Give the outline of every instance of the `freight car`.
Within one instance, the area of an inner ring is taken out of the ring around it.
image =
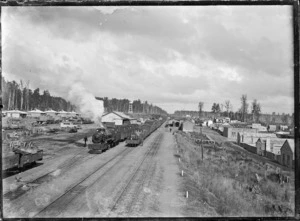
[[[8,151],[3,153],[2,169],[3,171],[10,170],[16,168],[20,170],[24,169],[24,167],[30,164],[36,163],[37,161],[41,161],[43,158],[43,150],[39,149],[30,142],[28,143],[21,143],[21,146],[15,147],[11,147],[9,148],[13,150],[12,151]]]
[[[132,131],[130,135],[126,141],[126,144],[129,146],[139,146],[137,145],[142,144],[143,146],[143,142],[145,138],[145,132],[141,126],[140,126],[137,128],[133,131]]]
[[[147,137],[158,128],[161,126],[164,121],[162,119],[160,120],[148,120],[142,125],[132,132],[126,142],[128,146],[137,146],[140,144],[144,145],[143,144],[144,139]]]

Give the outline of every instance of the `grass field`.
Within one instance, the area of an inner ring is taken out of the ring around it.
[[[187,215],[192,214],[203,216],[245,216],[249,217],[256,216],[294,216],[294,183],[280,183],[272,177],[277,176],[274,170],[267,170],[265,163],[254,160],[246,154],[230,147],[230,145],[223,144],[222,146],[208,147],[203,147],[203,161],[202,158],[201,148],[192,142],[188,136],[177,133],[175,136],[177,142],[178,152],[177,156],[182,160],[179,163],[180,169],[184,171],[184,185],[181,187],[183,192],[189,191],[189,197],[187,201],[186,211]],[[292,171],[289,176],[293,177]]]

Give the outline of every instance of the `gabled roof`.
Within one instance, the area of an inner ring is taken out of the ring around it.
[[[295,144],[294,139],[286,139],[286,141],[290,147],[293,153],[294,153],[295,149]]]
[[[115,111],[111,111],[113,112],[106,113],[102,115],[102,117],[112,113],[124,119],[136,119],[134,118],[133,118],[127,115],[122,112]]]
[[[69,113],[63,110],[58,112],[60,114],[65,114]]]
[[[8,113],[16,113],[23,114],[27,114],[27,113],[22,111],[16,110],[9,110],[5,112]]]
[[[36,110],[27,111],[30,113],[46,113],[38,109],[34,109]]]
[[[44,112],[49,113],[56,113],[58,112],[51,109]]]

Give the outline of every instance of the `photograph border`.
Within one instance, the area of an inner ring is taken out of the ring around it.
[[[261,1],[255,1],[243,0],[239,1],[235,0],[223,1],[218,0],[206,1],[149,1],[102,1],[88,0],[84,1],[68,0],[48,0],[44,1],[30,0],[8,0],[0,2],[0,6],[8,7],[15,6],[29,7],[32,6],[230,6],[241,5],[257,6],[264,5],[268,6],[273,5],[288,5],[292,6],[293,22],[293,40],[294,84],[294,120],[295,142],[295,217],[263,217],[259,218],[255,217],[230,217],[231,220],[251,220],[256,219],[265,220],[276,219],[274,220],[293,219],[300,219],[300,152],[299,143],[300,135],[299,114],[300,110],[299,87],[299,52],[300,48],[299,43],[299,22],[300,18],[299,1],[295,0],[275,0],[269,1],[265,0]],[[219,220],[228,219],[229,217],[203,217],[197,217],[197,219],[210,220]],[[3,220],[3,185],[2,181],[0,185],[1,191],[1,217]],[[2,44],[0,45],[1,61],[0,68],[2,77]],[[81,220],[85,219],[89,221],[96,218],[89,218],[77,217]],[[1,102],[0,107],[2,112],[2,84],[1,87]],[[0,155],[2,159],[2,132],[1,135],[1,148]],[[2,25],[0,21],[0,32],[2,35]],[[78,220],[75,219],[63,218],[64,220]],[[172,219],[178,219],[183,220],[183,218],[178,218],[172,217]],[[41,220],[39,217],[32,220]],[[187,217],[187,219],[195,219],[192,217]],[[2,7],[0,7],[0,15],[2,11]],[[53,220],[58,220],[62,218],[55,218]],[[1,130],[2,128],[2,118],[1,120]],[[1,168],[2,166],[2,160],[1,161]],[[163,218],[165,219],[170,219],[171,218]],[[2,172],[1,174],[1,180],[2,178]],[[27,220],[26,218],[21,220]]]

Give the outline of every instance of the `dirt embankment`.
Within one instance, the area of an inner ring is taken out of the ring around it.
[[[177,157],[181,159],[179,163],[180,168],[184,171],[184,184],[181,191],[189,191],[189,196],[185,210],[187,216],[283,216],[293,216],[294,212],[294,192],[293,183],[289,183],[279,184],[275,171],[267,171],[263,162],[255,161],[244,153],[224,145],[221,147],[216,146],[214,147],[204,146],[203,151],[203,160],[202,157],[202,148],[189,140],[188,136],[184,137],[179,134],[175,134],[178,146],[178,152]],[[290,176],[294,176],[291,172]]]

